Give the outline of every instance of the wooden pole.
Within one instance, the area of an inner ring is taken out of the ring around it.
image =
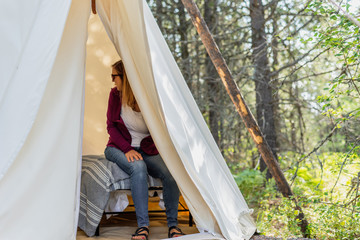
[[[244,100],[242,95],[239,90],[226,63],[205,22],[202,17],[200,12],[193,0],[182,0],[183,3],[189,14],[213,63],[229,95],[244,123],[251,135],[261,155],[275,180],[279,190],[284,196],[290,198],[295,201],[296,209],[300,212],[297,217],[300,221],[301,228],[304,235],[307,235],[307,228],[308,224],[301,209],[298,204],[284,175],[269,146],[260,130],[258,125]]]
[[[98,13],[96,11],[96,0],[91,0],[91,4],[92,12],[94,14]]]

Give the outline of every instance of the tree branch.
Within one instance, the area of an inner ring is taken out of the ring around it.
[[[312,154],[318,150],[333,134],[337,128],[337,126],[335,126],[332,130],[326,137],[326,138],[321,141],[312,151],[305,156],[298,160],[296,163],[289,167],[284,170],[285,171],[287,171],[291,169],[296,165],[298,166],[299,162],[300,163],[307,158]],[[296,173],[293,178],[293,180],[296,176]]]
[[[329,0],[329,2],[340,10],[346,18],[352,22],[360,28],[360,22],[357,20],[347,12],[339,5],[332,0]]]

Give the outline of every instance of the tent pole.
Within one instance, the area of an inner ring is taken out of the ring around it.
[[[261,131],[251,112],[246,104],[240,91],[233,79],[232,75],[224,59],[221,54],[219,49],[212,36],[197,6],[193,0],[181,0],[187,10],[208,53],[225,87],[239,114],[257,146],[258,149],[276,182],[278,188],[282,195],[291,199],[295,202],[296,208],[299,212],[299,214],[296,218],[300,220],[300,225],[304,236],[308,236],[307,229],[308,223],[301,208],[294,197],[290,187],[282,171]]]

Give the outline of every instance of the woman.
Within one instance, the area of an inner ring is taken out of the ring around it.
[[[153,177],[161,179],[163,186],[163,194],[169,230],[168,237],[177,237],[185,234],[177,227],[178,204],[180,192],[177,185],[159,154],[151,137],[128,81],[124,66],[121,60],[112,65],[112,80],[115,84],[115,87],[111,89],[109,98],[107,114],[107,129],[110,136],[105,152],[106,158],[115,163],[130,176],[132,198],[135,206],[138,228],[132,236],[131,240],[140,239],[148,239],[149,229],[148,204],[148,192],[147,175],[148,173]]]

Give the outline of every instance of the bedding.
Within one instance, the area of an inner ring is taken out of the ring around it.
[[[80,190],[80,205],[78,225],[88,236],[94,236],[96,229],[99,224],[105,209],[109,201],[110,193],[116,190],[130,190],[130,177],[114,163],[106,159],[104,155],[84,155],[82,158],[81,183]],[[153,178],[148,175],[148,182],[149,188],[154,187],[161,187],[162,185],[160,179]],[[128,203],[127,201],[124,206],[124,201],[113,200],[109,202],[118,202],[121,206],[121,210],[125,209]],[[124,195],[120,194],[111,194],[114,196],[124,199]]]

